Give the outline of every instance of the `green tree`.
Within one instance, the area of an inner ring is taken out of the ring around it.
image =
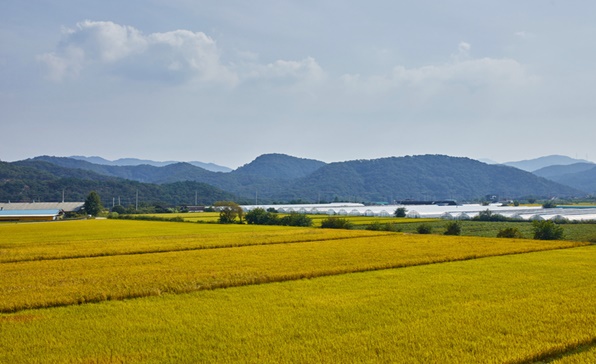
[[[563,238],[564,232],[562,227],[557,225],[553,221],[549,220],[545,220],[543,221],[534,221],[533,223],[534,235],[534,239],[543,240],[559,240]]]
[[[461,233],[461,223],[458,221],[448,221],[446,225],[446,230],[443,235],[460,235]]]
[[[432,232],[432,227],[430,224],[422,223],[424,224],[419,225],[416,230],[418,233],[419,234],[431,234]]]
[[[394,213],[394,216],[400,218],[406,217],[407,209],[404,207],[400,207],[396,209]]]
[[[84,203],[84,208],[85,212],[89,215],[96,216],[103,210],[103,208],[100,197],[98,193],[94,191],[91,191],[88,195]]]
[[[343,229],[351,229],[353,228],[353,224],[348,220],[344,218],[331,217],[325,218],[327,219],[322,220],[321,225],[322,228]]]
[[[294,212],[281,218],[279,221],[280,225],[289,226],[297,226],[308,227],[312,226],[313,223],[311,218],[304,214]]]
[[[497,235],[498,238],[523,238],[522,234],[521,233],[517,228],[509,227],[504,229],[500,229]]]
[[[216,210],[219,211],[219,218],[218,222],[224,224],[232,223],[236,222],[236,218],[238,218],[238,222],[241,223],[243,222],[243,210],[239,205],[234,202],[230,201],[219,201],[214,204]]]
[[[275,213],[267,211],[262,208],[256,208],[246,213],[245,219],[248,224],[265,225],[279,225],[279,219]]]

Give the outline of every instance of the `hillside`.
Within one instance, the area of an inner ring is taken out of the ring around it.
[[[210,204],[219,200],[238,200],[237,196],[207,184],[199,182],[186,181],[159,185],[155,184],[142,183],[121,178],[106,176],[90,171],[61,167],[47,162],[29,160],[11,163],[0,162],[0,200],[17,202],[42,201],[61,201],[63,191],[66,201],[83,201],[91,190],[95,190],[102,198],[104,205],[109,206],[119,201],[124,205],[132,205],[136,203],[137,192],[140,203],[168,205],[192,205],[196,202],[200,204]]]
[[[499,165],[489,165],[475,160],[438,155],[396,157],[371,160],[363,160],[329,164],[321,168],[306,178],[296,181],[289,190],[295,197],[308,195],[311,199],[320,198],[327,200],[335,198],[357,201],[389,201],[397,199],[421,199],[426,200],[449,199],[467,200],[482,198],[487,195],[496,195],[502,198],[515,198],[533,196],[547,197],[584,195],[574,188],[564,186],[515,168]]]
[[[538,170],[531,172],[535,175],[549,179],[551,179],[566,175],[573,174],[586,171],[595,168],[596,164],[592,163],[576,163],[568,165],[555,165],[542,168]]]
[[[159,167],[167,166],[171,164],[182,163],[178,161],[166,161],[162,162],[150,160],[133,158],[122,158],[112,161],[96,156],[89,157],[81,156],[72,156],[70,158],[84,161],[99,165],[120,166],[128,166],[149,165]],[[188,162],[183,162],[214,172],[229,172],[233,169],[212,163],[206,163],[198,161],[190,161]]]
[[[578,163],[593,163],[586,160],[579,159],[575,159],[570,157],[559,155],[551,155],[533,159],[520,161],[503,163],[505,165],[513,167],[530,172],[532,172],[549,166],[562,165],[568,165]]]
[[[551,179],[550,180],[576,188],[591,194],[596,194],[596,166],[591,167],[593,168],[583,170],[579,170],[578,172],[554,175],[547,178]]]
[[[288,180],[305,177],[309,175],[326,164],[320,161],[294,157],[282,154],[266,154],[258,157],[253,161],[235,170],[232,174],[243,175],[256,175],[268,178]]]
[[[99,189],[99,184],[108,182],[128,185],[141,182],[148,194],[160,201],[178,201],[172,197],[165,198],[167,185],[179,182],[198,182],[212,186],[213,190],[209,195],[229,196],[251,201],[268,202],[300,200],[311,202],[340,200],[347,201],[384,202],[403,199],[432,200],[442,199],[477,200],[491,194],[504,198],[582,196],[586,194],[577,189],[559,184],[518,169],[501,165],[489,165],[472,159],[433,155],[397,157],[329,163],[277,154],[269,154],[260,157],[230,173],[211,172],[187,163],[178,163],[160,167],[146,165],[136,166],[105,166],[68,158],[44,157],[12,163],[16,166],[36,166],[41,176],[59,178],[66,177],[65,171],[72,169],[67,177],[91,180],[97,183],[93,189]],[[61,169],[53,171],[49,163],[59,164]],[[105,196],[116,195],[108,188]]]

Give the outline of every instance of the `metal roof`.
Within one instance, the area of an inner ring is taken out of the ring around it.
[[[38,217],[45,216],[56,216],[60,214],[60,210],[54,209],[46,209],[42,210],[0,210],[0,217],[4,216],[19,217],[29,217],[40,216]]]
[[[7,203],[0,203],[0,211],[17,210],[62,210],[66,212],[76,211],[80,209],[84,204],[84,202],[46,202],[16,203],[11,202]]]

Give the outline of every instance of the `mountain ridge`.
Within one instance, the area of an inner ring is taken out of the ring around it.
[[[17,163],[48,162],[67,168],[85,170],[105,176],[152,184],[169,184],[188,181],[204,183],[242,199],[258,199],[262,202],[289,201],[324,201],[343,200],[367,202],[382,201],[392,201],[396,199],[443,199],[476,200],[495,195],[505,198],[516,198],[530,196],[550,198],[560,196],[579,196],[586,193],[578,189],[557,183],[516,168],[502,165],[490,165],[469,158],[440,155],[429,155],[394,157],[329,163],[279,154],[266,154],[229,173],[213,172],[182,162],[159,167],[147,165],[133,166],[113,166],[97,165],[84,161],[60,157],[43,156]]]

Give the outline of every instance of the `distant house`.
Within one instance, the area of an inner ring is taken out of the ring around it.
[[[204,212],[205,210],[205,206],[187,206],[187,211],[190,212]]]
[[[57,220],[62,218],[64,211],[62,210],[52,209],[54,210],[0,210],[0,221],[52,221]]]

